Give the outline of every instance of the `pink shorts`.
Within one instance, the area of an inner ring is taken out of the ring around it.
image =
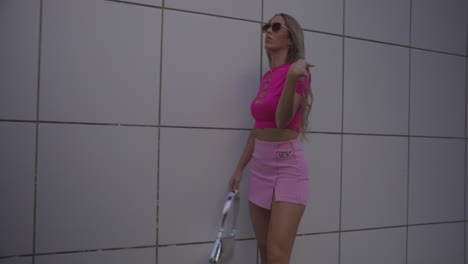
[[[298,139],[294,139],[280,142],[272,142],[255,139],[254,149],[250,163],[250,173],[248,197],[249,201],[265,209],[271,209],[273,194],[274,192],[276,201],[281,201],[304,205],[308,204],[307,203],[309,192],[309,176],[307,162],[302,148]]]

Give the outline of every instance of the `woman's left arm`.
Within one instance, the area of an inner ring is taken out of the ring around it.
[[[276,111],[275,120],[276,118],[276,126],[279,128],[286,128],[287,126],[293,118],[304,96],[296,92],[296,86],[299,79],[300,85],[306,85],[305,89],[307,89],[306,81],[309,79],[307,67],[313,67],[314,65],[307,63],[304,59],[300,59],[292,64],[289,69],[282,93]]]

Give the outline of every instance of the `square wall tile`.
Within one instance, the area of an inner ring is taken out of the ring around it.
[[[419,138],[410,138],[410,145],[409,205],[409,224],[432,223],[446,221],[458,221],[464,219],[465,165],[465,140],[455,139]]]
[[[347,0],[345,6],[346,10],[345,19],[346,17],[345,35],[351,36],[404,45],[409,45],[410,37],[410,0]]]
[[[0,34],[2,38],[0,45],[0,56],[1,60],[0,65],[0,119],[9,119],[36,120],[38,64],[40,7],[40,1],[34,0],[1,0],[0,23]]]
[[[34,195],[36,124],[30,123],[20,123],[0,122],[0,209],[1,213],[0,230],[0,256],[8,256],[15,255],[32,254],[33,248]]]
[[[177,246],[170,246],[160,247],[158,251],[158,258],[157,263],[160,264],[186,263],[195,264],[205,264],[209,262],[210,255],[213,248],[214,243],[210,243],[206,244],[185,245]],[[256,261],[257,255],[256,240],[248,240],[246,241],[237,241],[236,240],[232,258],[228,259],[222,263],[231,264],[239,264],[237,263],[253,264],[257,263]]]
[[[305,236],[297,236],[294,245],[291,257],[291,263],[298,264],[323,263],[332,264],[338,264],[339,262],[338,258],[339,254],[338,246],[339,242],[339,235],[335,233],[333,234],[307,235]]]
[[[411,45],[415,47],[453,53],[463,55],[467,55],[467,14],[468,2],[464,0],[412,0],[412,32]]]
[[[165,0],[165,8],[171,8],[185,10],[218,15],[230,17],[250,20],[261,21],[262,5],[262,0],[226,0],[222,1],[212,0],[199,0],[195,1],[177,0]]]
[[[228,190],[228,182],[244,149],[248,136],[248,131],[201,129],[169,128],[162,128],[161,132],[159,188],[159,245],[214,241],[221,223],[222,210]],[[249,210],[247,198],[248,190],[248,168],[245,168],[240,188],[240,206],[237,222],[238,238],[253,238],[254,236],[250,223]]]
[[[309,118],[309,131],[332,132],[341,132],[342,126],[342,119],[343,73],[342,69],[343,59],[343,38],[324,34],[309,32],[304,32],[306,51],[306,59],[316,67],[310,68],[311,74],[311,87],[314,98],[311,112]]]
[[[429,264],[437,264],[441,263],[460,264],[464,263],[464,223],[454,223],[452,224],[444,224],[415,226],[410,226],[408,232],[408,264],[418,264],[422,263]]]
[[[33,258],[31,257],[11,257],[13,258],[0,259],[0,264],[32,264],[33,262]]]
[[[294,17],[300,23],[301,27],[305,29],[314,30],[337,34],[343,34],[343,0],[317,0],[313,1],[305,0],[292,0],[286,1],[268,0],[264,0],[263,7],[264,7],[263,16],[263,21],[268,22],[275,14],[282,13],[286,13]]]
[[[438,136],[449,137],[464,137],[465,133],[465,120],[466,76],[466,58],[457,56],[417,50],[412,50],[411,69],[411,112],[410,126],[412,135]]]
[[[258,89],[260,82],[260,51],[259,47],[260,26],[256,23],[167,10],[164,14],[164,23],[162,81],[161,124],[172,126],[221,127],[251,128],[254,122],[250,112],[250,105]],[[197,32],[192,41],[187,41],[187,36],[192,36],[193,32]]]
[[[52,255],[36,256],[36,264],[60,264],[64,263],[71,264],[80,264],[84,263],[89,264],[102,264],[106,263],[119,264],[154,264],[156,257],[156,248],[144,248],[140,249],[130,249],[110,250],[102,251],[84,252]]]
[[[371,230],[351,232],[343,232],[341,238],[341,264],[372,264],[376,263],[383,264],[406,264],[406,228],[391,228],[387,229]]]
[[[343,157],[342,196],[341,229],[345,230],[402,225],[406,225],[407,207],[408,151],[408,138],[396,137],[345,135],[343,139]]]
[[[43,6],[41,69],[40,120],[132,124],[151,125],[158,124],[161,20],[161,9],[109,1],[84,0],[80,1],[66,0],[45,0]]]
[[[350,133],[404,134],[408,134],[408,112],[409,90],[409,49],[401,47],[352,39],[345,39],[344,92],[344,131]]]
[[[147,246],[156,244],[156,193],[158,128],[112,126],[40,124],[39,131],[36,243],[37,253],[107,248]]]
[[[339,231],[340,203],[340,173],[341,161],[341,135],[319,134],[308,134],[308,142],[303,142],[303,146],[309,166],[310,180],[310,191],[308,203],[297,233],[301,234],[336,231]]]

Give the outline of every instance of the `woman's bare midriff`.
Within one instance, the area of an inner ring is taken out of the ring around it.
[[[276,128],[254,128],[253,130],[253,134],[255,138],[260,140],[267,141],[284,141],[294,139],[298,137],[298,132],[290,129]]]

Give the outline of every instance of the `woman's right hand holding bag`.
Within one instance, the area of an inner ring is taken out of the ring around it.
[[[231,177],[229,181],[228,188],[229,188],[228,190],[229,192],[239,190],[239,186],[241,181],[242,173],[240,170],[235,170],[234,174]]]

